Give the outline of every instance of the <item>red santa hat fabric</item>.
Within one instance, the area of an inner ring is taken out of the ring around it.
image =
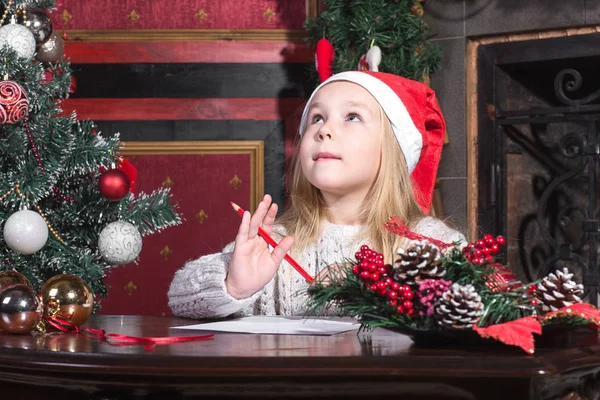
[[[444,118],[438,104],[434,91],[427,85],[395,75],[381,72],[348,71],[333,75],[315,89],[304,110],[300,125],[300,135],[304,132],[306,128],[308,109],[314,95],[322,87],[327,84],[338,81],[348,81],[359,85],[368,91],[379,103],[390,121],[397,140],[404,155],[412,181],[415,197],[422,210],[427,214],[430,210],[438,167],[441,155],[446,127]]]

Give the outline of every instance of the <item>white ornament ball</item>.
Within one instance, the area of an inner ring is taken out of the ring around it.
[[[24,255],[32,254],[43,248],[47,241],[48,237],[48,228],[43,218],[36,212],[29,210],[22,210],[11,215],[6,221],[4,227],[4,239],[9,248]]]
[[[136,227],[130,223],[123,221],[117,221],[109,224],[101,231],[98,242],[99,251],[102,257],[110,264],[115,265],[126,264],[136,260],[142,249],[142,236]]]
[[[21,24],[11,23],[0,28],[0,47],[7,45],[18,53],[19,56],[27,60],[32,60],[35,53],[36,47],[35,38],[29,29]]]

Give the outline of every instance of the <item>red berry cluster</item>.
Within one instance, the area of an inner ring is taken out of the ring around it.
[[[353,273],[359,276],[361,280],[367,287],[378,295],[388,299],[388,304],[396,309],[398,313],[404,313],[412,317],[415,313],[412,301],[414,294],[409,286],[400,284],[392,279],[393,273],[393,269],[391,265],[384,265],[384,260],[383,255],[372,250],[364,244],[355,256],[358,263],[352,267]]]
[[[495,262],[494,255],[500,251],[501,247],[505,245],[505,239],[502,235],[495,238],[490,234],[486,234],[483,238],[469,244],[463,249],[463,253],[470,262],[480,265],[485,263],[490,264],[494,264]]]

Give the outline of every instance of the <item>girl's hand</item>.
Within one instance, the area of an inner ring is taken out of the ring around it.
[[[277,205],[272,203],[271,196],[265,195],[252,217],[247,210],[244,214],[235,241],[235,245],[225,281],[226,289],[231,296],[240,299],[249,297],[264,287],[274,276],[285,255],[293,245],[294,239],[290,236],[286,236],[271,252],[266,241],[257,234],[260,226],[267,234],[271,233],[277,212]]]

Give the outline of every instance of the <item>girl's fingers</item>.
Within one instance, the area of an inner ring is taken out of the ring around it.
[[[294,238],[291,236],[287,236],[281,240],[271,253],[271,257],[275,265],[279,265],[284,259],[285,255],[291,248],[294,242]]]
[[[270,234],[272,230],[273,224],[274,224],[278,209],[277,203],[273,203],[269,209],[263,221],[262,227],[264,231],[268,234]]]
[[[236,246],[245,243],[248,239],[248,233],[250,226],[250,221],[251,217],[249,212],[245,211],[242,217],[242,221],[241,222],[238,230],[238,234],[236,235],[235,242]]]
[[[248,234],[248,239],[252,239],[258,234],[258,229],[261,225],[268,211],[269,207],[271,203],[271,198],[269,195],[265,195],[263,200],[256,209],[255,213],[252,217],[250,224],[250,228]]]

